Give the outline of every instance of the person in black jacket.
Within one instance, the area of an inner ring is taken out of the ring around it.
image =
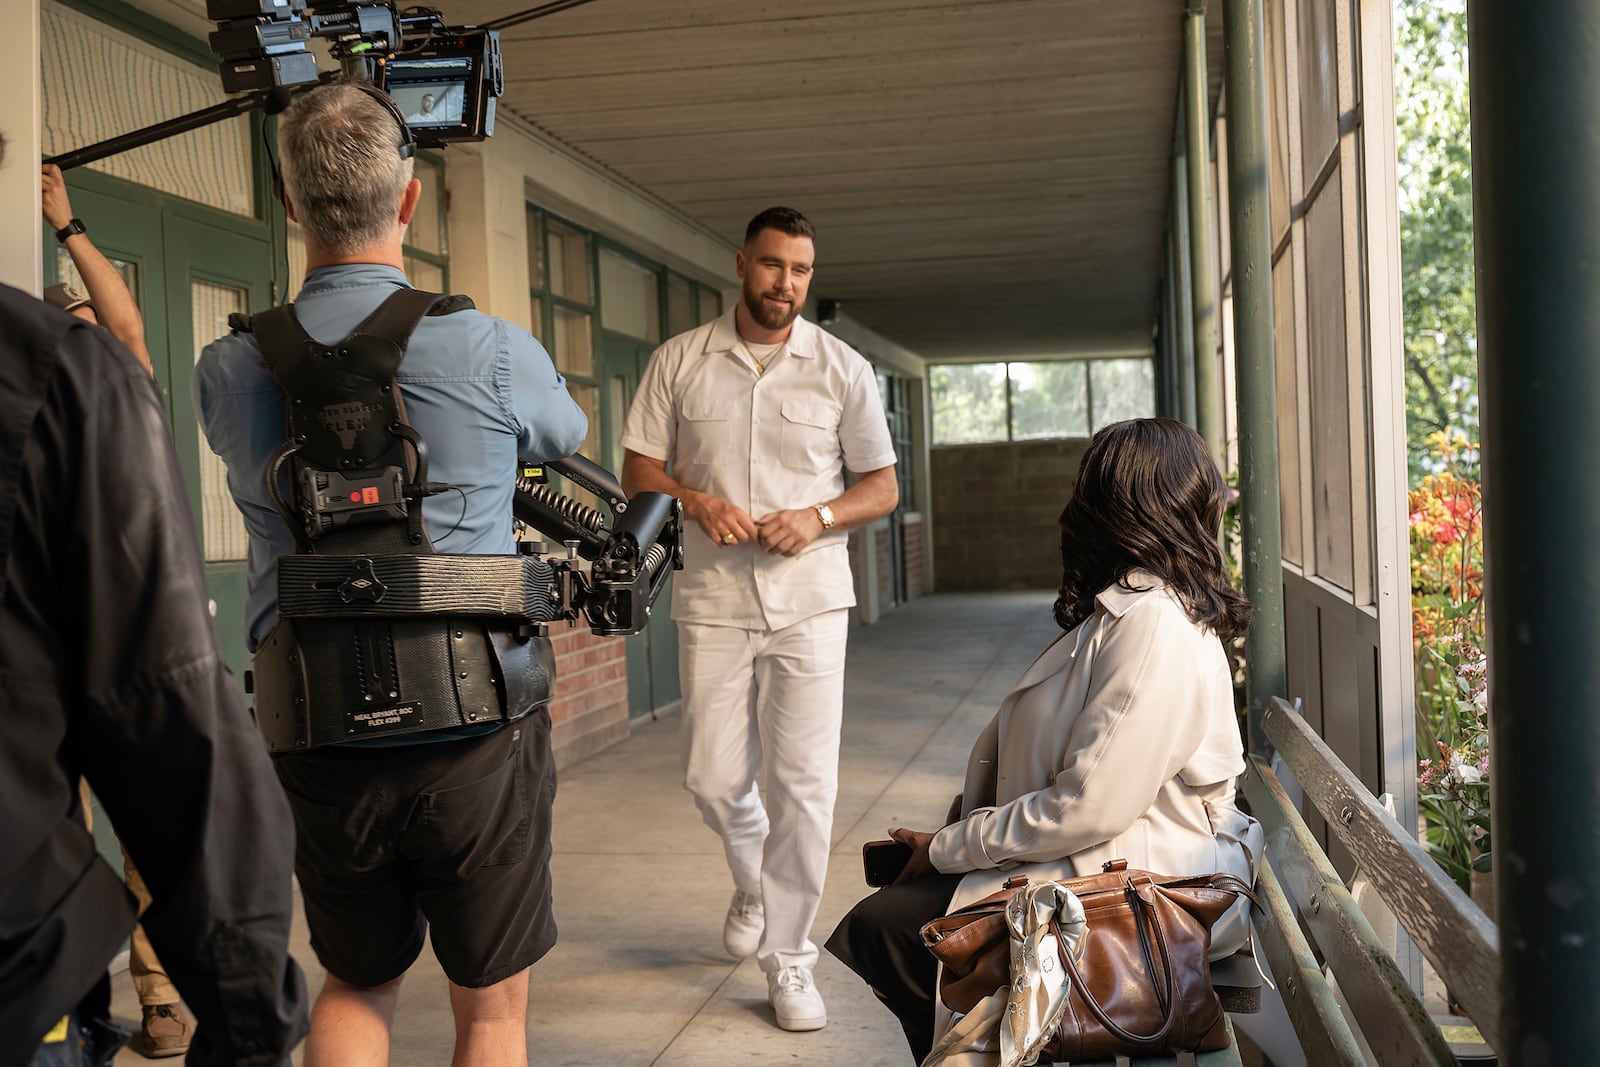
[[[86,776],[141,870],[155,901],[141,920],[198,1023],[188,1064],[281,1065],[306,1031],[305,980],[289,954],[293,833],[290,811],[213,636],[198,547],[160,397],[148,372],[111,335],[11,287],[0,286],[0,1067],[26,1064],[103,974],[136,922],[133,898],[96,850],[80,816],[77,781]]]

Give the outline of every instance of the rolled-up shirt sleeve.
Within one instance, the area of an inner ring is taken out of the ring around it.
[[[980,808],[934,835],[929,859],[943,873],[958,873],[1018,863],[1056,861],[1107,841],[1128,830],[1151,807],[1164,784],[1176,775],[1200,745],[1208,724],[1200,694],[1208,692],[1207,666],[1196,656],[1191,624],[1171,602],[1159,597],[1134,606],[1125,616],[1108,620],[1105,638],[1095,655],[1094,674],[1085,702],[1068,735],[1060,770],[1049,786],[994,806]]]
[[[588,417],[569,393],[564,379],[541,344],[525,331],[501,320],[495,320],[501,354],[501,378],[508,383],[506,389],[509,412],[518,440],[518,453],[525,461],[540,462],[563,458],[577,452],[584,442],[588,427]]]

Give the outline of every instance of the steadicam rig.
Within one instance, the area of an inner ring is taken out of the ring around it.
[[[647,626],[652,607],[673,570],[683,568],[683,511],[678,498],[646,491],[628,499],[612,474],[579,454],[538,467],[525,465],[517,479],[513,502],[513,514],[521,522],[565,547],[565,558],[545,558],[552,570],[555,593],[551,603],[557,618],[586,621],[592,632],[604,636],[636,634]],[[611,516],[550,488],[545,471],[553,471],[597,497]],[[537,554],[537,546],[524,541],[525,550]]]

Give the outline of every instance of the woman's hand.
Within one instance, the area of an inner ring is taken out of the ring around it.
[[[933,834],[904,828],[892,828],[888,831],[890,838],[912,847],[912,854],[899,875],[892,884],[895,885],[940,873],[932,864],[929,854]]]

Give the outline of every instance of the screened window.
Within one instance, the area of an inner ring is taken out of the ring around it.
[[[1155,414],[1154,364],[1150,358],[1079,360],[936,365],[930,368],[935,446],[1088,436],[1107,423]]]

